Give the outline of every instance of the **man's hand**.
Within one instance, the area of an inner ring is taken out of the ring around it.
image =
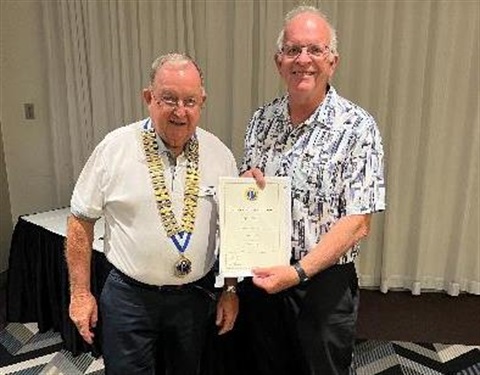
[[[300,280],[299,281],[298,275],[292,266],[273,266],[275,267],[256,268],[252,270],[253,276],[252,280],[255,285],[263,289],[270,294],[276,293],[298,284]]]
[[[89,344],[93,344],[94,333],[91,331],[96,326],[98,318],[98,312],[96,300],[90,292],[85,292],[83,293],[72,293],[70,302],[69,313],[70,317],[83,339]]]
[[[264,188],[266,183],[265,180],[263,173],[259,168],[253,168],[248,170],[241,175],[241,177],[253,177],[255,180],[259,188],[262,189]]]
[[[231,293],[223,291],[217,304],[216,319],[216,324],[219,328],[218,334],[221,335],[226,333],[232,330],[238,314],[239,304],[239,299],[236,293]]]

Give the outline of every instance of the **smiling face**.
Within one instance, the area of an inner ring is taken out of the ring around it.
[[[159,67],[155,76],[153,84],[143,92],[144,98],[147,105],[149,113],[157,133],[162,139],[169,150],[176,156],[180,154],[188,141],[194,133],[200,118],[202,106],[206,98],[202,86],[201,78],[197,69],[191,62],[185,61],[170,61]]]
[[[275,57],[275,61],[280,74],[286,83],[290,99],[296,102],[311,103],[319,104],[323,99],[325,95],[329,80],[333,75],[338,62],[338,55],[330,51],[329,47],[331,39],[330,30],[325,20],[316,14],[306,12],[298,14],[287,23],[284,29],[283,51],[286,51],[293,46],[306,47],[308,48],[301,48],[301,52],[296,56],[290,56],[284,52],[279,52]],[[326,51],[321,54],[314,54],[309,52],[316,50],[317,46]]]

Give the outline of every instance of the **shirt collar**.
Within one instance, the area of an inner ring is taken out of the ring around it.
[[[333,86],[329,86],[327,93],[321,105],[317,109],[314,114],[318,123],[324,128],[330,129],[334,124],[338,99],[338,96]]]
[[[317,107],[310,117],[302,123],[302,126],[308,126],[313,125],[328,129],[332,127],[334,122],[335,114],[335,110],[337,102],[337,95],[336,91],[330,84],[327,93],[324,99],[321,104]],[[281,110],[279,114],[287,124],[291,124],[288,108],[288,93],[281,98],[280,106]]]

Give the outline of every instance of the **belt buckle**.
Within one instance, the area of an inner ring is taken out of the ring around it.
[[[159,291],[164,291],[166,292],[170,291],[174,291],[181,290],[184,285],[161,285],[157,287]]]

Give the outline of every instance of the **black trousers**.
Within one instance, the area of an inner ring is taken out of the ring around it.
[[[245,374],[272,375],[347,375],[352,361],[359,298],[357,277],[354,264],[333,266],[316,275],[306,283],[273,295],[268,294],[251,283],[250,279],[246,281],[241,294],[241,316],[237,332],[238,337],[245,343],[248,351],[246,361],[251,367],[245,370]]]
[[[207,288],[213,289],[213,273],[209,274],[198,282],[184,286],[159,288],[139,283],[113,268],[106,281],[100,299],[100,307],[102,323],[102,344],[106,375],[199,375],[200,371],[207,331],[211,326],[214,307],[213,296]]]

